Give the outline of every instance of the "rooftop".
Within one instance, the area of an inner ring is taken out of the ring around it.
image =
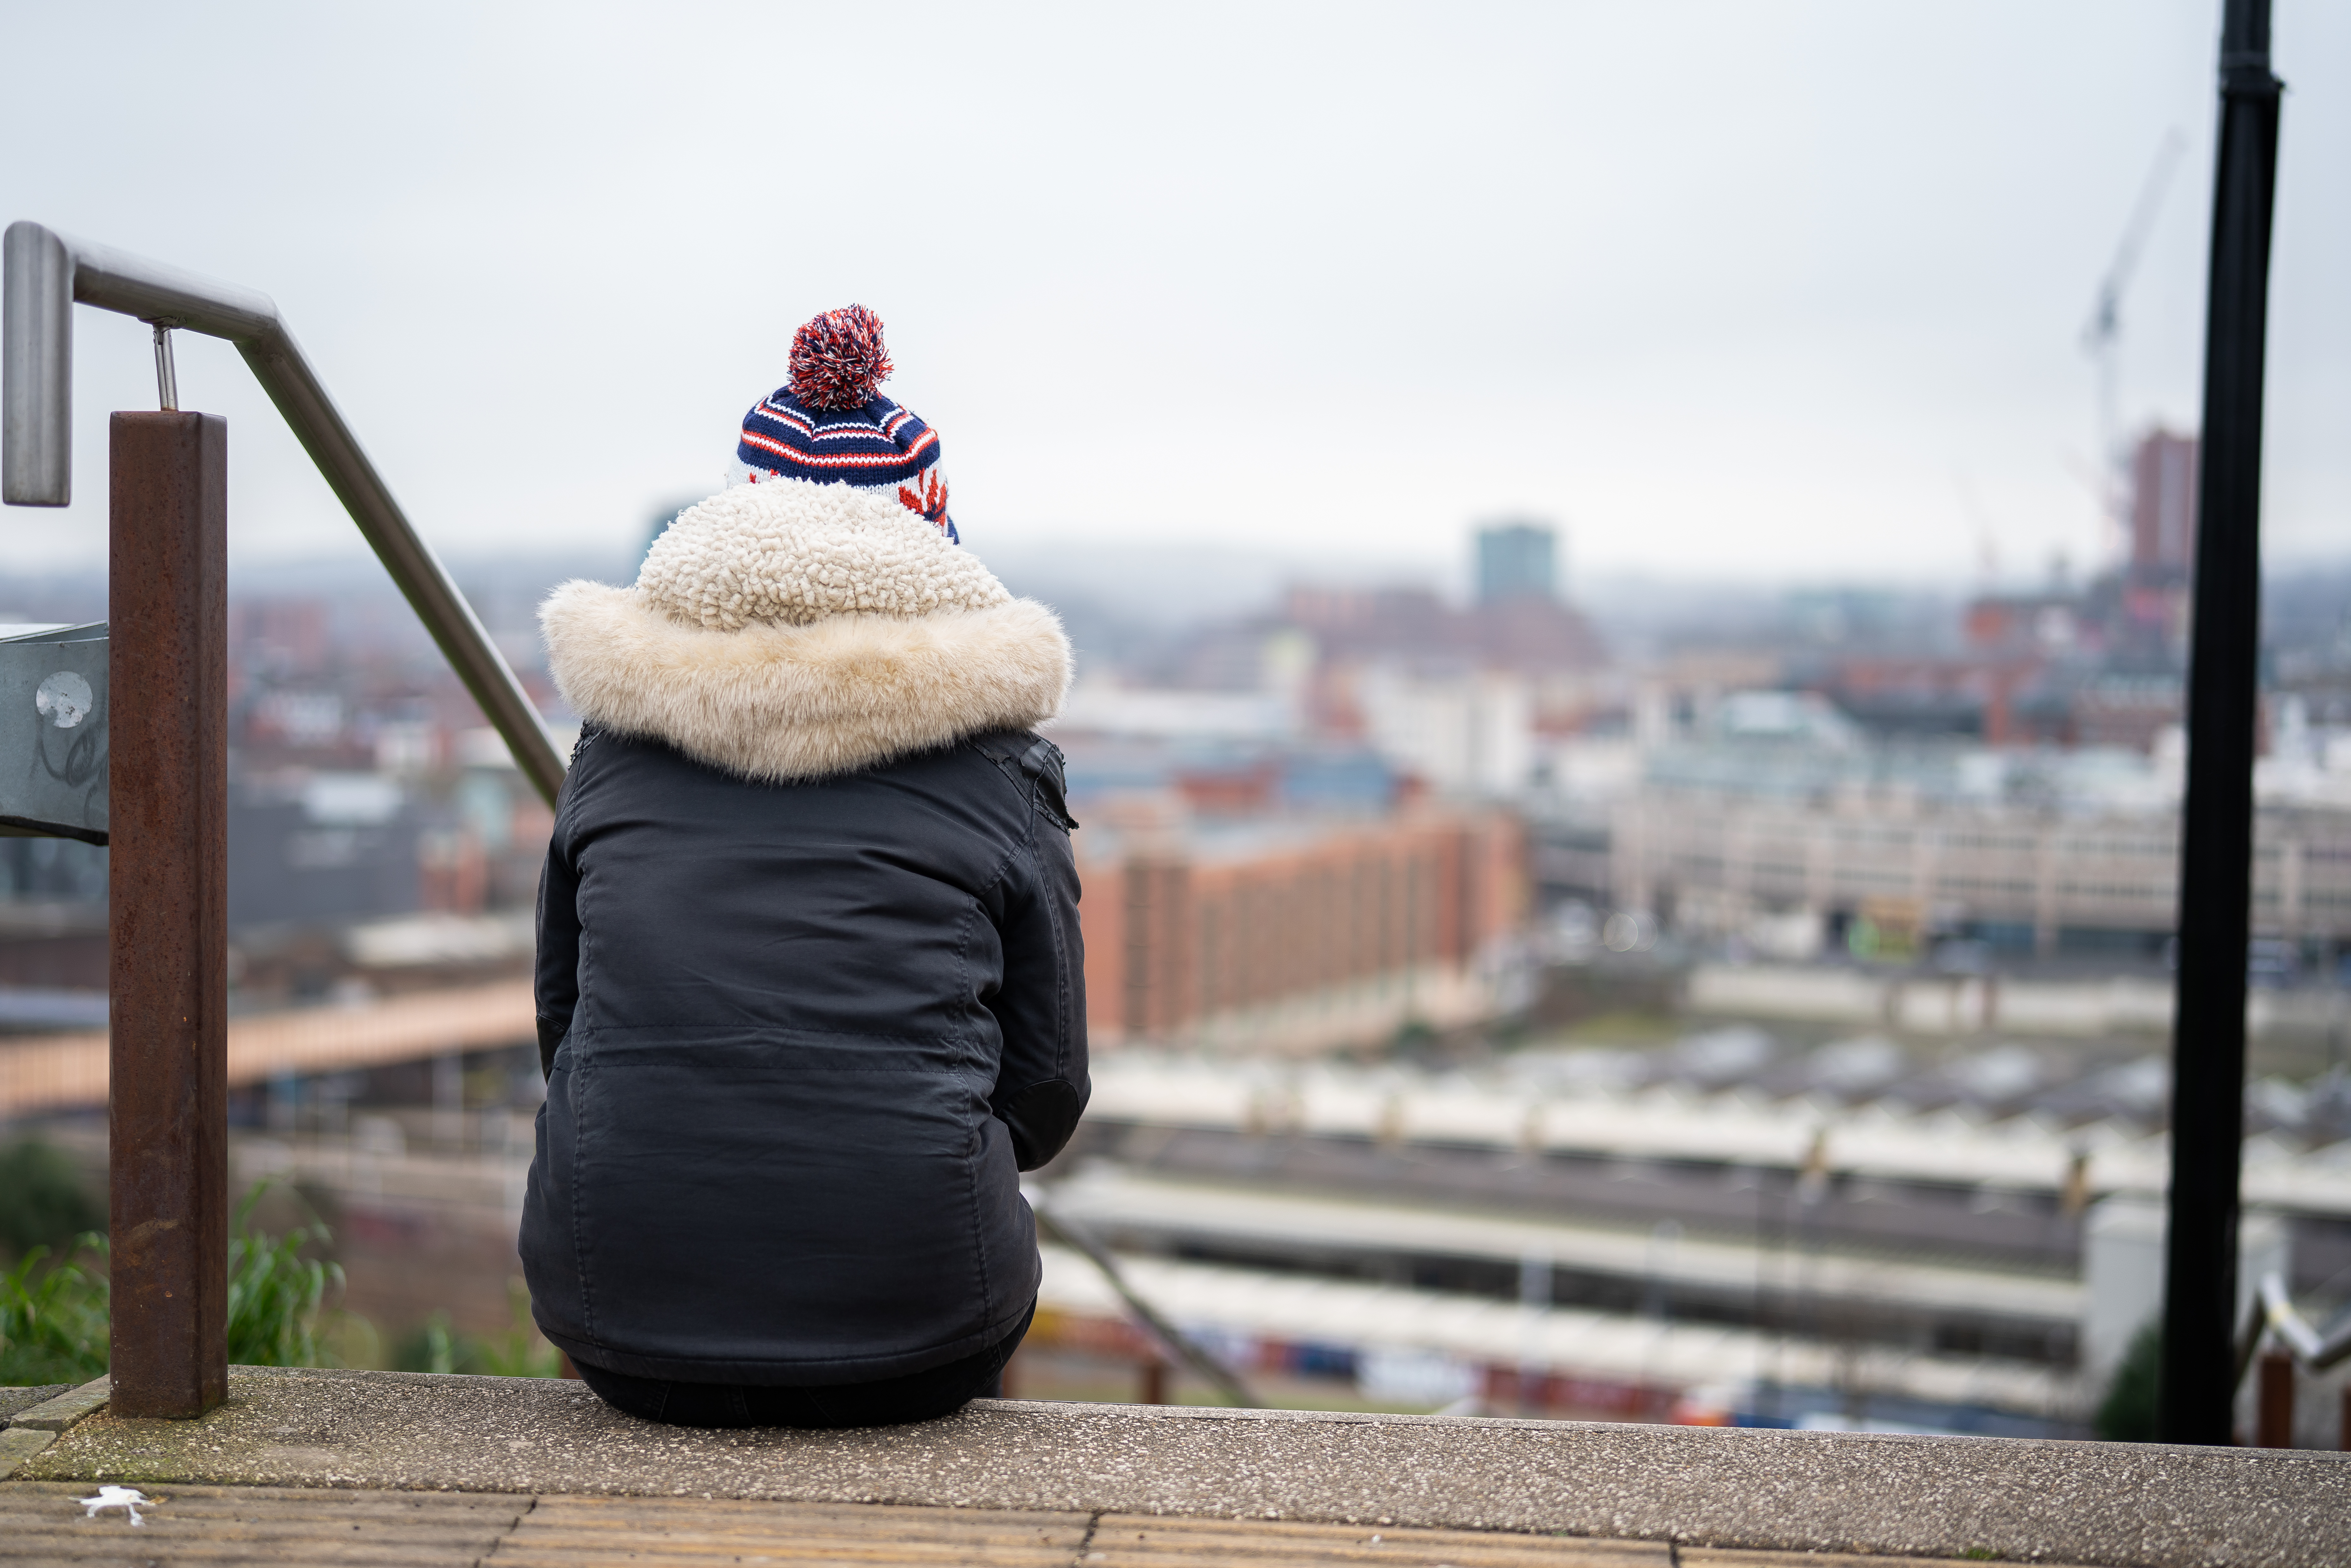
[[[1821,1137],[1829,1167],[1865,1177],[2052,1192],[2064,1188],[2076,1155],[2089,1155],[2088,1179],[2095,1193],[2160,1194],[2168,1179],[2168,1136],[2112,1116],[2070,1126],[2051,1116],[1996,1117],[1970,1106],[1918,1111],[1890,1097],[1847,1105],[1841,1097],[1804,1094],[1775,1099],[1738,1084],[1718,1093],[1694,1082],[1629,1083],[1575,1069],[1610,1067],[1607,1051],[1525,1056],[1483,1074],[1332,1062],[1235,1062],[1197,1056],[1133,1050],[1102,1056],[1094,1064],[1088,1122],[1238,1130],[1263,1125],[1322,1136],[1777,1167],[1802,1166]],[[2313,1215],[2351,1216],[2351,1139],[2314,1151],[2273,1134],[2247,1139],[2243,1181],[2248,1204]],[[1845,971],[1769,971],[1841,981]]]

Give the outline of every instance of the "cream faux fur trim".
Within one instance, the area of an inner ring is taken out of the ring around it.
[[[646,604],[685,624],[729,632],[760,622],[807,624],[827,616],[864,613],[925,615],[947,610],[978,611],[1010,601],[1010,595],[977,558],[947,540],[942,530],[898,500],[896,486],[821,484],[768,475],[756,484],[735,485],[684,512],[656,538],[641,570],[637,586]]]
[[[755,620],[730,631],[683,624],[636,591],[577,580],[559,588],[540,610],[555,684],[583,718],[622,733],[659,737],[703,762],[756,780],[778,782],[841,774],[992,728],[1030,728],[1057,713],[1072,671],[1069,644],[1052,611],[1032,601],[1012,599],[980,568],[1000,599],[981,608],[952,607],[916,616],[869,613],[831,614],[798,626]]]

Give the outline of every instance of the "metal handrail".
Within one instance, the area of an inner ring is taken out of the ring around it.
[[[1219,1391],[1234,1406],[1262,1409],[1264,1404],[1236,1372],[1174,1323],[1132,1285],[1107,1248],[1083,1225],[1055,1213],[1040,1189],[1023,1186],[1040,1228],[1048,1238],[1080,1252],[1093,1265],[1146,1330]]]
[[[269,297],[63,235],[38,224],[19,221],[5,232],[5,298],[0,306],[0,498],[11,505],[60,507],[70,499],[71,304],[78,301],[169,329],[183,329],[225,340],[235,345],[530,781],[552,806],[565,774],[565,758],[541,716],[442,564],[417,534],[302,354]]]
[[[2236,1380],[2241,1382],[2265,1337],[2273,1335],[2299,1361],[2314,1372],[2323,1372],[2351,1357],[2351,1315],[2347,1315],[2323,1336],[2294,1307],[2283,1274],[2273,1270],[2264,1275],[2255,1293],[2236,1345]]]

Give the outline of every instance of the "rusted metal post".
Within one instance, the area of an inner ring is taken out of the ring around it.
[[[111,1410],[120,1416],[188,1417],[203,1414],[226,1396],[225,794],[225,421],[193,413],[117,413],[111,416],[110,590],[111,651],[110,915],[110,1060]]]
[[[2295,1365],[2291,1354],[2273,1352],[2263,1354],[2260,1361],[2255,1446],[2266,1448],[2289,1448],[2293,1447]]]
[[[2263,1354],[2260,1361],[2255,1446],[2266,1448],[2291,1448],[2293,1445],[2295,1364],[2291,1354],[2273,1352]]]

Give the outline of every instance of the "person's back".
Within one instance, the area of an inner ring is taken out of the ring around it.
[[[656,543],[633,591],[570,583],[541,613],[557,682],[587,722],[560,800],[541,894],[538,1002],[549,1089],[520,1239],[537,1322],[607,1400],[642,1416],[704,1424],[850,1425],[940,1415],[988,1384],[1025,1328],[1040,1281],[1033,1225],[1017,1176],[1052,1156],[1072,1131],[1088,1092],[1077,891],[1057,751],[1027,730],[1056,709],[1068,679],[1068,646],[1049,611],[1012,598],[952,538],[932,434],[869,388],[865,400],[838,410],[779,390],[745,422],[746,481],[685,512]],[[812,464],[869,456],[847,484]]]

